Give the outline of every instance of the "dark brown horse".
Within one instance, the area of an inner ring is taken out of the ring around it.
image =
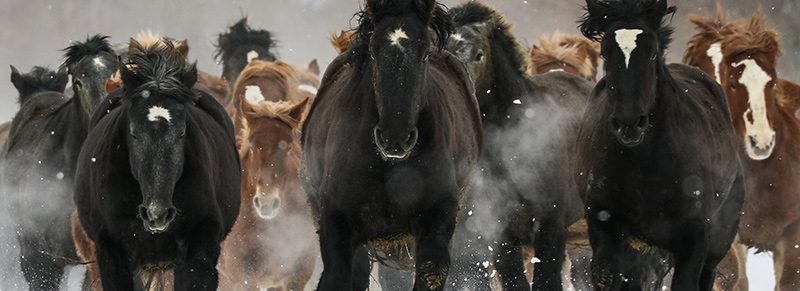
[[[727,253],[736,234],[744,195],[744,177],[739,155],[741,144],[733,126],[724,93],[716,82],[696,68],[678,64],[665,65],[664,58],[672,30],[661,21],[677,9],[667,5],[666,0],[641,1],[637,0],[605,1],[587,0],[587,11],[580,25],[581,32],[588,38],[600,40],[606,75],[596,86],[590,98],[579,137],[576,165],[574,176],[584,194],[587,209],[586,216],[593,253],[591,269],[595,287],[601,290],[638,290],[646,288],[660,288],[661,268],[666,261],[675,267],[671,290],[711,290],[716,276],[716,266]]]
[[[217,41],[217,50],[215,57],[221,62],[223,67],[222,78],[228,82],[230,88],[235,88],[235,83],[239,75],[249,62],[253,60],[275,61],[276,57],[273,51],[275,43],[270,32],[265,30],[257,29],[252,29],[247,23],[247,19],[245,16],[236,23],[228,28],[227,32],[219,34]]]
[[[441,49],[452,29],[452,24],[442,5],[432,1],[369,0],[361,14],[357,36],[349,52],[338,56],[328,68],[316,99],[303,126],[303,153],[301,174],[318,230],[324,268],[317,290],[366,290],[369,276],[369,257],[365,245],[370,243],[377,249],[388,252],[392,246],[409,244],[415,265],[414,290],[444,290],[451,260],[449,245],[455,226],[460,201],[470,183],[481,147],[481,126],[477,102],[465,68],[451,55]]]
[[[90,117],[105,96],[104,84],[117,67],[117,59],[104,36],[97,35],[87,38],[86,42],[77,42],[66,49],[66,66],[72,78],[73,97],[69,98],[60,92],[46,92],[33,95],[23,102],[14,118],[2,157],[5,204],[16,223],[16,232],[21,251],[20,261],[23,272],[31,290],[57,290],[60,285],[65,266],[77,259],[71,236],[69,217],[75,208],[71,200],[77,156],[86,136]]]
[[[273,102],[263,101],[252,103],[248,100],[241,100],[236,116],[242,120],[243,128],[238,139],[242,173],[241,204],[240,214],[230,234],[223,245],[220,261],[221,285],[227,290],[303,290],[312,275],[319,252],[315,231],[305,195],[298,177],[301,151],[298,136],[303,116],[306,112],[307,100],[296,104],[286,101]],[[234,98],[245,98],[240,94]],[[295,90],[289,94],[297,94]]]
[[[800,232],[796,225],[800,222],[800,210],[795,203],[800,186],[797,178],[800,174],[799,146],[796,140],[800,132],[800,123],[797,117],[798,85],[778,78],[775,66],[781,52],[776,31],[768,28],[761,14],[755,14],[746,20],[727,25],[731,29],[716,42],[720,45],[722,58],[720,65],[721,84],[725,90],[736,130],[743,143],[746,193],[739,229],[740,241],[747,246],[772,251],[775,268],[776,290],[796,290],[800,284],[800,275],[796,274],[800,266],[800,251],[796,247]],[[710,60],[696,57],[699,66],[709,68]],[[698,24],[703,31],[697,35],[702,35],[707,29]],[[745,276],[742,267],[738,276]]]
[[[540,36],[539,40],[541,47],[534,45],[530,51],[531,65],[528,73],[532,75],[543,74],[552,71],[565,71],[571,74],[580,76],[592,82],[596,82],[596,79],[600,47],[599,43],[587,39],[577,35],[567,35],[556,31],[551,37],[545,36]]]
[[[135,275],[174,270],[174,290],[216,290],[218,279],[217,262],[221,243],[232,228],[239,210],[240,171],[232,124],[223,107],[207,94],[191,89],[197,78],[195,65],[188,66],[183,57],[166,38],[161,46],[143,47],[135,41],[131,41],[128,61],[118,66],[124,86],[112,92],[97,110],[89,125],[89,134],[77,162],[74,196],[81,224],[95,245],[95,252],[104,290],[133,290]]]

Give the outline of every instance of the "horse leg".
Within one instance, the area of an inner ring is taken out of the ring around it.
[[[370,272],[371,266],[368,251],[364,245],[361,245],[356,248],[353,260],[353,288],[352,290],[356,291],[367,290],[369,286],[369,282]]]
[[[479,220],[476,216],[467,215],[472,207],[467,208],[462,208],[454,234],[452,241],[453,246],[451,251],[456,255],[452,257],[452,262],[447,281],[448,289],[458,290],[491,291],[486,265],[488,265],[491,260],[487,253],[488,249],[488,245],[486,239],[477,231],[472,230],[466,226],[473,220]]]
[[[417,240],[417,246],[415,258],[416,275],[413,291],[432,290],[443,290],[446,283],[446,279],[449,271],[451,260],[449,248],[449,244],[455,229],[456,217],[458,210],[458,202],[450,199],[444,199],[421,214],[419,223],[420,229],[416,236]],[[448,193],[458,193],[455,191]]]
[[[732,274],[730,282],[733,286],[728,286],[729,290],[733,290],[733,288],[738,282],[738,278],[746,278],[744,268],[738,268],[744,265],[743,261],[746,260],[747,253],[745,248],[738,243],[738,235],[739,215],[743,203],[745,192],[744,179],[742,171],[740,170],[719,210],[711,217],[708,238],[709,236],[708,252],[701,275],[701,281],[700,290],[705,290],[709,291],[713,289],[715,284],[715,279],[718,275],[717,268],[721,261],[727,258],[728,269],[726,274]]]
[[[675,261],[674,274],[672,284],[672,290],[681,290],[694,291],[699,290],[700,284],[701,274],[704,268],[704,263],[711,254],[709,254],[709,237],[708,228],[705,220],[700,220],[690,221],[684,224],[682,228],[683,233],[678,240],[683,243],[679,243],[676,249],[671,250]],[[713,280],[715,273],[707,274]],[[724,251],[714,265],[724,256]]]
[[[354,269],[354,242],[352,229],[347,221],[347,216],[340,212],[328,210],[323,212],[320,218],[318,231],[320,244],[320,252],[323,263],[323,270],[318,284],[317,291],[331,291],[352,290],[354,285],[353,275]]]
[[[27,238],[20,238],[21,257],[20,258],[21,269],[25,278],[29,285],[30,290],[58,290],[64,273],[64,265],[59,263],[56,259],[42,252],[44,248],[37,242],[32,242]]]
[[[786,231],[781,239],[776,246],[776,250],[773,254],[775,264],[776,282],[776,286],[775,290],[800,290],[800,228],[796,225],[791,225]]]
[[[103,229],[98,234],[97,240],[95,243],[97,263],[99,268],[103,290],[134,291],[133,273],[129,266],[125,252],[121,245],[107,234]]]
[[[210,222],[201,224],[195,228],[187,239],[189,243],[186,255],[186,263],[174,269],[174,290],[217,290],[219,279],[219,274],[216,268],[221,250],[220,243],[217,239],[219,237],[220,229],[218,222]]]
[[[522,247],[518,244],[513,243],[508,239],[503,239],[498,247],[495,263],[495,266],[500,276],[502,284],[503,290],[530,290],[530,285],[525,274],[525,270],[523,262]]]
[[[620,290],[622,284],[620,259],[623,254],[622,249],[621,235],[616,226],[611,220],[601,220],[597,218],[600,211],[598,207],[590,207],[587,213],[587,220],[590,243],[593,251],[590,267],[592,281],[596,289],[601,291]]]
[[[405,272],[386,266],[381,265],[378,270],[379,276],[380,285],[382,290],[408,290],[413,284],[414,276],[412,272]]]
[[[744,291],[748,290],[748,284],[746,274],[747,247],[744,245],[738,242],[738,236],[737,236],[728,253],[718,265],[713,290],[719,290]]]
[[[542,219],[539,229],[535,236],[534,245],[536,256],[540,261],[534,269],[533,284],[532,290],[562,290],[561,272],[565,257],[566,235],[566,227],[561,219],[554,219]]]

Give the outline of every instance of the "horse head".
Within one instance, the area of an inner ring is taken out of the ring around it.
[[[766,28],[765,22],[761,15],[757,14],[750,18],[748,22],[726,38],[722,43],[723,65],[727,73],[722,80],[722,85],[725,90],[733,119],[734,125],[743,136],[745,149],[749,157],[755,160],[763,160],[770,156],[775,145],[774,118],[770,118],[771,113],[777,112],[778,101],[780,93],[777,74],[775,69],[776,59],[781,53],[778,41],[778,36],[775,30]]]
[[[265,30],[255,30],[250,28],[247,23],[247,18],[243,18],[228,29],[229,31],[218,36],[217,49],[215,56],[222,62],[223,70],[222,77],[227,80],[232,88],[238,76],[247,65],[250,62],[255,59],[267,61],[276,61],[276,56],[271,50],[275,45],[270,32]]]
[[[691,37],[687,44],[688,48],[684,54],[682,62],[685,64],[697,67],[711,76],[720,84],[723,77],[726,73],[722,70],[726,67],[722,65],[723,57],[721,42],[729,35],[733,33],[733,29],[739,24],[738,21],[727,23],[725,19],[721,6],[717,5],[717,19],[711,19],[695,15],[690,16],[688,21],[696,26],[698,33]]]
[[[18,101],[21,104],[29,97],[39,92],[53,91],[63,93],[68,81],[68,76],[64,67],[61,67],[58,72],[55,72],[46,68],[37,66],[33,67],[29,73],[21,74],[12,64],[10,67],[12,71],[11,76],[11,81],[19,93]]]
[[[434,1],[428,0],[401,1],[397,0],[372,0],[367,2],[361,17],[357,41],[367,43],[371,66],[370,70],[379,119],[373,130],[375,143],[382,157],[389,161],[401,161],[408,158],[417,143],[418,131],[417,124],[421,109],[426,105],[422,94],[429,85],[427,69],[429,56],[434,49],[440,49],[453,28],[447,14],[442,6]],[[435,32],[437,39],[432,38],[429,28]]]
[[[580,25],[581,32],[588,38],[601,41],[601,53],[604,58],[604,68],[606,73],[604,89],[610,103],[611,109],[610,123],[612,132],[616,135],[620,143],[629,146],[635,146],[643,141],[646,131],[650,126],[649,118],[655,104],[659,81],[659,75],[665,73],[664,52],[670,40],[671,28],[662,26],[662,17],[675,11],[675,6],[668,7],[665,0],[651,1],[623,0],[612,6],[609,1],[587,0],[587,12]]]
[[[127,140],[132,175],[139,183],[142,194],[142,204],[138,205],[139,214],[147,231],[154,233],[164,232],[177,215],[177,210],[172,201],[175,186],[182,174],[185,156],[184,152],[186,131],[187,105],[197,99],[191,89],[197,79],[196,65],[187,66],[184,58],[168,40],[164,39],[165,47],[154,46],[145,48],[132,38],[129,63],[119,66],[126,96],[131,102],[128,118],[130,131]]]
[[[105,85],[109,77],[114,73],[117,68],[117,57],[107,41],[107,36],[96,35],[87,38],[86,42],[77,42],[66,48],[65,51],[66,60],[64,64],[72,78],[72,86],[75,96],[80,103],[87,116],[91,116],[94,110],[106,95]]]
[[[297,135],[308,104],[308,98],[297,104],[286,101],[273,102],[269,101],[261,101],[256,103],[244,102],[241,112],[245,127],[239,138],[239,152],[243,171],[242,180],[242,205],[252,205],[257,216],[263,219],[272,219],[278,216],[285,202],[294,207],[301,204],[297,203],[294,191],[300,189],[298,176],[300,151]]]

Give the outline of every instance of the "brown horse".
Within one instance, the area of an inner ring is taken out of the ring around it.
[[[308,98],[310,104],[314,102],[312,101],[316,98],[317,91],[321,83],[320,80],[320,68],[316,59],[315,59],[310,62],[307,67],[294,66],[298,74],[299,82],[298,88],[299,90],[299,99],[302,100]]]
[[[234,115],[238,135],[237,140],[242,170],[241,211],[233,230],[223,246],[220,266],[222,286],[232,290],[302,290],[311,277],[319,251],[315,231],[304,194],[298,177],[301,151],[298,135],[303,118],[307,110],[308,99],[297,102],[283,100],[295,100],[301,93],[297,85],[298,77],[293,67],[285,63],[253,60],[241,73],[232,104],[236,104]]]
[[[562,34],[557,30],[552,37],[544,36],[539,37],[541,48],[534,44],[530,52],[531,64],[528,74],[532,75],[541,74],[552,71],[565,71],[572,74],[580,76],[592,82],[596,82],[598,62],[600,55],[600,47],[599,43],[579,36]]]
[[[329,40],[336,50],[339,55],[349,50],[355,37],[355,30],[350,30],[346,31],[344,30],[340,30],[342,31],[338,34],[331,32],[330,35]]]
[[[726,93],[734,125],[744,144],[744,151],[747,157],[743,161],[745,172],[746,194],[739,227],[740,241],[748,246],[773,252],[776,276],[776,290],[796,290],[800,280],[800,250],[796,247],[800,234],[800,228],[796,227],[800,219],[800,210],[797,193],[800,189],[800,184],[797,179],[800,174],[800,164],[797,158],[800,150],[796,139],[800,133],[800,123],[796,117],[798,86],[788,81],[778,79],[775,67],[777,59],[781,52],[776,31],[767,27],[761,14],[755,14],[743,24],[734,27],[733,31],[723,38],[720,43],[722,58],[720,72],[720,81]]]

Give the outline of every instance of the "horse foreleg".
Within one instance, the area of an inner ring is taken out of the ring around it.
[[[620,238],[620,234],[615,224],[609,220],[602,220],[598,219],[599,207],[590,207],[587,216],[587,220],[590,242],[593,252],[590,267],[592,281],[596,290],[606,291],[609,290],[620,290],[622,284],[620,260],[622,256],[622,243]]]
[[[800,289],[800,227],[794,225],[787,229],[783,236],[776,246],[776,249],[773,254],[775,264],[776,284],[775,290],[796,290]]]
[[[432,290],[443,290],[449,270],[451,262],[451,258],[449,248],[449,244],[455,228],[455,222],[458,202],[454,200],[446,200],[427,210],[421,214],[419,224],[420,230],[416,237],[417,248],[415,258],[416,266],[416,276],[413,291]]]
[[[30,290],[58,290],[64,273],[64,265],[59,263],[56,259],[42,252],[43,248],[38,242],[29,243],[21,238],[20,243],[21,250],[20,259],[21,269],[25,278],[29,285]]]
[[[354,242],[352,230],[348,222],[346,215],[337,211],[324,211],[319,221],[319,231],[320,251],[323,263],[323,270],[318,284],[317,291],[329,291],[352,290],[354,281],[353,275],[354,269]]]
[[[691,221],[684,224],[683,229],[683,233],[678,239],[681,243],[675,249],[671,250],[675,261],[675,266],[672,284],[672,290],[685,290],[689,291],[700,290],[701,274],[704,269],[704,263],[708,260],[709,252],[709,236],[707,224],[703,221]],[[713,280],[714,273],[709,274]],[[724,256],[724,251],[719,258]],[[718,263],[719,259],[712,264]]]
[[[502,281],[503,290],[530,290],[530,286],[525,275],[525,271],[522,254],[522,248],[520,245],[511,243],[508,239],[503,239],[501,243],[498,247],[495,265]]]
[[[215,222],[209,222],[197,227],[187,239],[188,244],[186,263],[174,269],[174,290],[217,290],[219,279],[219,274],[216,268],[221,249],[220,243],[217,239],[219,236],[219,224]]]
[[[119,243],[108,235],[105,231],[101,230],[98,234],[97,239],[95,242],[96,254],[103,290],[134,291],[133,273],[127,260],[127,257],[123,248]]]
[[[556,218],[554,219],[542,219],[540,227],[535,236],[534,246],[537,257],[540,261],[534,269],[533,284],[532,290],[562,290],[562,281],[561,272],[565,257],[566,235],[566,227],[561,219]]]

